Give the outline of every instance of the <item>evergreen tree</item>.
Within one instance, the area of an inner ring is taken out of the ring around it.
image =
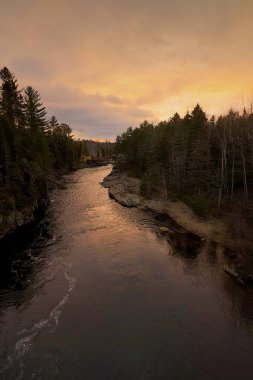
[[[18,86],[17,81],[13,73],[10,72],[7,67],[0,70],[0,79],[2,80],[2,84],[0,90],[0,112],[3,117],[8,121],[10,127],[23,127],[25,122],[24,117],[23,109],[24,105],[23,104],[23,98],[19,89],[18,91]]]
[[[55,116],[52,116],[48,122],[44,129],[45,129],[45,133],[48,135],[52,135],[54,134],[56,130],[59,125],[58,121]]]
[[[7,214],[13,210],[18,210],[28,206],[33,206],[36,200],[47,196],[47,182],[48,174],[56,169],[65,171],[76,167],[83,152],[81,143],[73,141],[72,130],[68,125],[63,123],[59,124],[55,117],[51,117],[49,124],[46,120],[46,110],[41,101],[39,93],[30,86],[25,89],[23,94],[19,89],[17,81],[14,75],[5,66],[0,72],[0,184],[1,188],[0,195],[0,214]]]
[[[39,129],[39,128],[43,128],[47,125],[46,118],[46,109],[41,102],[40,96],[39,93],[30,86],[29,86],[25,89],[24,102],[24,106],[26,123],[26,127],[31,129],[35,131]]]

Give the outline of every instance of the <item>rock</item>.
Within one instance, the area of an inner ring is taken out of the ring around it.
[[[124,201],[126,206],[129,207],[138,207],[140,205],[141,201],[141,197],[135,194],[131,193],[125,193],[124,196]]]
[[[15,232],[15,230],[21,227],[25,227],[28,224],[35,221],[37,219],[42,217],[49,203],[49,199],[45,198],[40,199],[36,200],[29,206],[25,207],[20,210],[16,210],[12,211],[9,215],[4,215],[0,214],[0,239],[4,238],[6,236],[11,233]],[[1,219],[2,215],[2,221]]]
[[[138,207],[141,203],[141,197],[138,196],[138,195],[130,193],[121,192],[119,186],[114,186],[110,188],[109,189],[109,196],[114,199],[119,203],[124,206],[129,207]]]
[[[118,175],[112,174],[108,175],[108,176],[104,178],[103,182],[101,184],[103,187],[108,188],[113,187],[111,186],[116,186],[120,184],[122,184],[122,180],[121,179]]]
[[[118,198],[124,195],[125,191],[124,192],[124,188],[123,186],[118,184],[119,185],[115,185],[108,188],[108,192],[110,197],[116,200],[118,200]]]
[[[245,285],[245,281],[244,280],[234,269],[230,268],[227,266],[224,268],[224,272],[228,274],[232,277],[237,281],[243,285]]]
[[[233,277],[233,278],[238,279],[239,275],[234,269],[230,268],[227,266],[224,268],[224,272],[228,274]]]
[[[114,199],[119,203],[124,206],[129,207],[140,207],[142,202],[143,198],[134,192],[137,186],[137,192],[139,189],[139,180],[132,178],[128,178],[121,176],[116,172],[113,172],[105,178],[101,184],[106,188],[108,188],[108,192],[110,197]]]
[[[162,233],[166,233],[170,232],[169,228],[164,226],[160,227],[159,228],[160,232]]]
[[[115,184],[109,189],[109,193],[110,191],[113,192],[115,194],[124,194],[125,192],[125,188],[123,184],[119,183]]]

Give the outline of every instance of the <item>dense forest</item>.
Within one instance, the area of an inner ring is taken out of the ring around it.
[[[231,109],[226,115],[216,118],[212,116],[209,120],[201,107],[197,105],[191,113],[187,112],[185,116],[181,118],[177,113],[167,121],[162,121],[156,126],[145,121],[139,128],[128,128],[126,132],[116,138],[115,152],[118,156],[117,165],[119,169],[127,171],[141,179],[141,191],[143,196],[150,197],[159,196],[164,198],[173,197],[181,198],[190,205],[197,214],[204,216],[210,213],[234,213],[239,224],[238,217],[242,217],[244,221],[252,223],[252,205],[253,191],[252,187],[253,179],[253,114],[244,110],[242,115]]]
[[[77,168],[81,158],[87,151],[85,142],[73,140],[71,127],[64,123],[59,123],[55,116],[47,120],[47,112],[41,101],[39,93],[35,89],[30,86],[20,90],[16,77],[5,66],[0,72],[0,190],[0,215],[2,224],[5,214],[9,214],[13,211],[21,210],[33,204],[36,200],[47,197],[48,179],[56,173],[62,173]]]
[[[60,123],[54,115],[48,120],[47,111],[42,102],[39,93],[30,86],[20,90],[16,76],[5,67],[0,70],[0,236],[31,220],[34,209],[42,208],[43,203],[48,197],[48,189],[54,187],[56,176],[86,165],[87,160],[91,159],[97,162],[110,159],[113,149],[113,144],[107,141],[103,142],[88,140],[74,140],[70,126],[65,123]]]

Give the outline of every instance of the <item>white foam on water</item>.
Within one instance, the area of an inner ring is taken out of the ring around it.
[[[71,264],[62,263],[67,267],[66,271],[64,273],[65,278],[68,283],[68,288],[67,292],[55,307],[51,311],[47,318],[41,320],[33,325],[31,329],[24,329],[16,334],[20,335],[18,336],[24,335],[22,338],[18,339],[15,345],[12,355],[9,356],[6,364],[4,368],[0,370],[0,374],[5,372],[13,366],[16,361],[19,365],[20,371],[18,379],[22,379],[24,374],[24,365],[22,359],[30,350],[32,346],[34,341],[41,331],[47,328],[51,328],[55,329],[58,325],[59,319],[62,313],[62,309],[66,302],[68,302],[69,297],[70,293],[74,290],[76,283],[76,279],[68,274],[68,272],[71,268]]]

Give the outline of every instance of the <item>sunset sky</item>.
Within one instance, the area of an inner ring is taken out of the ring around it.
[[[6,66],[16,75],[21,86],[31,85],[40,93],[50,115],[54,114],[59,121],[68,123],[73,129],[77,137],[108,139],[112,140],[129,126],[136,126],[145,119],[156,122],[162,119],[167,119],[177,111],[182,115],[199,101],[208,115],[226,112],[231,106],[241,108],[244,102],[247,106],[253,97],[253,21],[253,0],[86,0],[7,0],[1,2],[0,42],[1,50],[0,61],[1,67]]]

